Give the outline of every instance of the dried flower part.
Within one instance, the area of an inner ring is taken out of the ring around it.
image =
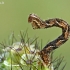
[[[12,57],[12,66],[16,66],[15,67],[19,66],[20,63],[22,66],[32,66],[33,69],[37,69],[40,68],[41,70],[41,67],[43,63],[43,62],[38,52],[40,52],[40,50],[36,48],[35,49],[35,45],[30,45],[26,44],[28,43],[24,44],[20,42],[15,42],[17,43],[12,43],[14,44],[10,47],[7,47],[3,50],[7,52],[6,56],[7,55],[8,55],[7,59],[4,61],[4,64],[7,66],[11,66],[11,60]],[[49,70],[49,67],[48,66],[44,66],[43,64],[43,69],[45,70]],[[12,55],[11,56],[11,58],[9,56]]]

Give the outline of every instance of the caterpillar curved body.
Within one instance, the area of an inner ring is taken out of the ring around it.
[[[37,29],[46,28],[54,27],[52,26],[58,27],[62,29],[62,33],[59,37],[54,40],[50,42],[40,51],[40,55],[43,61],[46,65],[48,65],[50,61],[49,56],[50,53],[61,45],[65,43],[69,38],[70,34],[70,25],[65,21],[61,19],[57,18],[46,20],[45,21],[41,20],[38,16],[34,14],[30,14],[28,18],[28,23],[29,21],[32,25],[33,29]]]

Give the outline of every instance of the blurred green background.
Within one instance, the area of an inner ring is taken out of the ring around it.
[[[31,25],[28,22],[28,16],[30,13],[34,13],[38,15],[41,19],[45,20],[51,18],[57,18],[55,17],[63,19],[69,23],[70,23],[70,15],[69,17],[70,11],[70,0],[42,0],[44,1],[38,0],[0,0],[0,2],[4,2],[4,4],[0,4],[0,42],[4,41],[5,38],[7,40],[8,37],[14,30],[15,36],[19,37],[18,36],[20,32],[20,30],[25,31],[28,27],[28,33],[30,38],[31,36],[31,38],[35,36],[40,37],[38,38],[43,40],[43,47],[45,46],[49,39],[49,41],[56,39],[61,33],[61,29],[59,28],[55,28],[57,27],[47,29],[33,30]],[[69,40],[59,48],[57,49],[56,50],[54,54],[54,57],[59,56],[61,53],[62,57],[63,55],[66,63],[67,61],[67,64],[64,70],[69,70],[70,68],[70,45],[69,47],[70,43],[69,42],[70,40]]]

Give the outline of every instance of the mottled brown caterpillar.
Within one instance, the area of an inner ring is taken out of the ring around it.
[[[57,27],[62,28],[62,34],[56,39],[50,42],[40,51],[40,55],[45,64],[48,65],[50,62],[50,57],[49,59],[50,52],[51,52],[57,48],[61,45],[65,43],[69,38],[70,34],[70,25],[65,21],[61,19],[57,18],[46,20],[45,21],[41,20],[38,16],[34,14],[30,14],[28,18],[28,23],[29,21],[32,25],[33,29],[38,29],[45,28],[49,28],[54,26]]]

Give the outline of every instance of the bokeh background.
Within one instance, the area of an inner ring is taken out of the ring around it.
[[[18,35],[19,35],[21,30],[24,31],[28,28],[28,33],[30,38],[31,36],[31,38],[35,36],[39,37],[39,42],[42,38],[43,42],[43,47],[45,46],[47,42],[55,39],[61,34],[61,29],[59,28],[55,28],[57,27],[47,29],[33,30],[31,25],[28,22],[28,17],[30,13],[34,13],[38,15],[41,19],[45,20],[51,18],[57,18],[55,17],[63,19],[69,23],[70,23],[70,0],[0,0],[0,2],[4,2],[4,4],[0,4],[0,42],[4,42],[2,41],[7,40],[11,33],[14,31],[15,37],[16,35],[18,39]],[[70,40],[69,39],[66,43],[61,46],[59,47],[61,48],[56,49],[55,54],[54,52],[54,57],[60,56],[60,55],[64,56],[65,63],[66,61],[67,63],[67,64],[64,70],[69,70],[70,68],[70,42],[69,44]]]

